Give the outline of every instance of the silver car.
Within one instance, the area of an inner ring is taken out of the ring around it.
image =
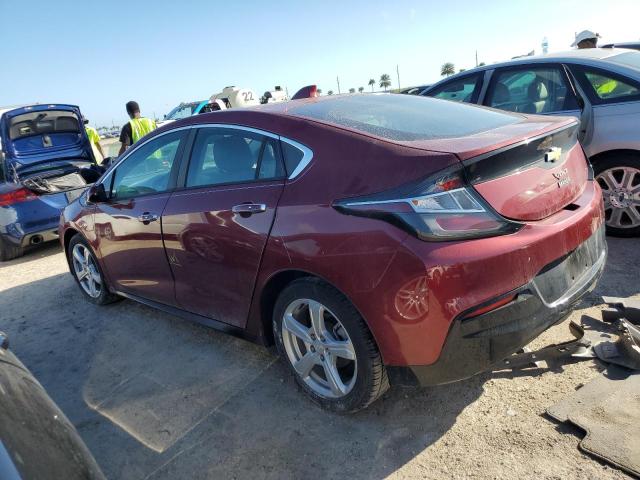
[[[429,87],[420,94],[448,100],[468,102],[511,111],[529,114],[570,115],[578,117],[581,122],[581,142],[593,166],[597,179],[603,190],[608,234],[619,236],[640,236],[640,52],[623,49],[603,49],[586,49],[534,57],[527,57],[477,68],[449,77]]]

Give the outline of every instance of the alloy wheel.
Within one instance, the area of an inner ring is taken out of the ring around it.
[[[92,298],[98,298],[102,290],[102,280],[99,272],[89,248],[79,242],[73,247],[72,254],[72,261],[75,275],[84,291]]]
[[[598,174],[596,178],[603,191],[606,224],[610,227],[622,229],[640,227],[640,170],[636,168],[628,166],[620,166],[607,169]]]
[[[288,359],[296,372],[309,388],[319,395],[326,398],[339,398],[348,394],[354,387],[357,376],[357,362],[354,346],[346,330],[338,318],[322,303],[309,299],[299,299],[290,303],[285,310],[282,322],[282,338]]]

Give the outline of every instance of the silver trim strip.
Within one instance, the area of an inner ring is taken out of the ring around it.
[[[425,210],[417,211],[411,202],[414,198],[429,197],[434,197],[446,195],[454,192],[463,191],[467,192],[465,188],[460,188],[451,190],[443,192],[425,195],[412,198],[403,198],[387,200],[350,202],[343,205],[348,206],[360,206],[399,203],[408,203],[416,213],[482,213],[487,211],[483,208],[477,209],[463,209],[457,200],[453,195],[452,198],[461,209]],[[474,199],[473,203],[477,203]]]
[[[291,180],[297,177],[309,165],[313,158],[313,154],[312,150],[296,141],[284,137],[280,137],[281,141],[285,142],[298,149],[303,152],[303,157],[292,173],[289,175],[288,179]]]

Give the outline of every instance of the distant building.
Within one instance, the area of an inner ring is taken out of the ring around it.
[[[542,41],[541,48],[542,46],[542,54],[547,54],[548,52],[548,41],[547,37],[544,37]]]

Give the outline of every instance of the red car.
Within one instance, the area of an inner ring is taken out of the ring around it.
[[[584,294],[594,287],[606,261],[601,192],[576,138],[578,125],[572,118],[520,115],[434,99],[402,95],[355,95],[325,97],[201,115],[173,123],[140,140],[109,168],[101,180],[62,212],[60,234],[71,270],[87,298],[100,305],[123,296],[266,345],[275,342],[303,390],[322,407],[341,412],[357,411],[371,403],[393,383],[431,385],[460,380],[490,368],[564,317]]]

